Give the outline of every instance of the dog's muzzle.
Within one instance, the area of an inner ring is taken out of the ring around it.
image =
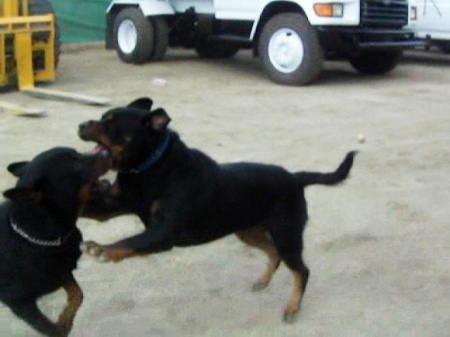
[[[78,130],[78,134],[81,139],[86,141],[95,140],[93,139],[92,138],[92,131],[95,125],[95,122],[93,121],[89,121],[79,124]]]

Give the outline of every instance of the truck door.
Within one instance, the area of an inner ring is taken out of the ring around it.
[[[214,5],[216,14],[216,18],[220,19],[239,20],[247,20],[252,21],[256,20],[259,14],[264,3],[267,3],[267,0],[214,0]]]
[[[182,0],[170,0],[170,5],[174,8],[175,12],[180,13],[184,12],[189,8],[193,7],[194,8],[196,13],[205,14],[214,14],[214,9],[213,0],[188,0],[190,1]]]
[[[426,35],[431,34],[432,39],[450,39],[450,0],[416,0],[417,8],[417,23],[418,31]],[[447,37],[439,36],[444,33]]]

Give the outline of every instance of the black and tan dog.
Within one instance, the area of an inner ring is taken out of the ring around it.
[[[146,228],[143,233],[109,245],[100,245],[94,242],[86,242],[88,252],[108,260],[118,261],[129,256],[155,253],[169,250],[173,247],[182,247],[202,244],[235,233],[242,241],[265,252],[269,258],[269,267],[255,283],[254,289],[264,289],[269,283],[281,260],[291,269],[294,279],[294,289],[284,313],[284,319],[290,321],[298,311],[308,279],[309,271],[302,259],[303,242],[302,235],[308,217],[303,187],[314,184],[333,185],[345,180],[352,166],[354,153],[350,152],[334,173],[299,172],[291,173],[278,166],[253,163],[218,164],[202,152],[186,147],[177,133],[167,128],[170,118],[162,108],[151,111],[152,101],[143,97],[126,106],[113,109],[105,113],[99,121],[88,121],[79,125],[79,135],[83,140],[96,142],[98,151],[108,151],[112,159],[112,167],[118,172],[117,179],[102,200],[89,204],[83,216],[104,220],[119,214],[133,213],[139,216]]]
[[[87,199],[93,194],[98,193],[98,178],[110,168],[110,159],[100,154],[82,155],[70,148],[54,148],[38,155],[30,162],[15,163],[8,166],[9,171],[19,177],[16,187],[5,191],[3,195],[9,199],[0,206],[0,301],[7,305],[16,315],[42,334],[49,336],[67,336],[71,329],[76,313],[82,302],[82,292],[72,273],[81,254],[80,247],[82,236],[76,225],[78,215]],[[67,291],[68,298],[67,304],[56,323],[51,322],[39,309],[36,303],[37,299],[62,287]]]

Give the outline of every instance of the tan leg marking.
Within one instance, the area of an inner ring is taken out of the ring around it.
[[[293,274],[294,282],[294,288],[289,301],[286,307],[284,314],[284,321],[288,322],[292,322],[299,310],[302,298],[303,293],[302,288],[302,278],[299,272],[291,270]]]
[[[270,236],[267,231],[260,227],[256,227],[241,231],[236,233],[237,237],[245,243],[251,246],[259,249],[263,251],[267,254],[269,258],[269,262],[268,267],[260,277],[256,281],[253,286],[253,290],[256,291],[261,290],[267,287],[280,262],[280,258],[278,253],[276,249],[273,245],[271,241]]]
[[[61,329],[62,335],[66,336],[71,331],[76,314],[81,305],[83,301],[83,294],[81,289],[74,277],[71,274],[67,283],[63,285],[68,297],[67,298],[67,303],[64,309],[61,313],[59,317],[57,322],[57,326]]]
[[[150,205],[150,212],[153,216],[159,208],[160,206],[160,201],[158,200],[153,201]]]

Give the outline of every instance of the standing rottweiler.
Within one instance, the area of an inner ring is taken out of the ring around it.
[[[83,140],[97,142],[96,151],[108,151],[112,160],[112,168],[118,171],[117,179],[101,199],[88,204],[84,216],[104,220],[119,214],[133,213],[139,216],[146,228],[143,233],[109,245],[100,245],[94,242],[86,242],[86,248],[89,253],[107,260],[119,261],[129,256],[155,253],[170,250],[173,246],[180,247],[203,244],[234,233],[244,242],[265,252],[269,258],[269,267],[254,284],[254,289],[266,288],[281,260],[289,267],[294,277],[294,289],[284,313],[284,320],[291,321],[297,312],[308,280],[309,271],[302,259],[303,242],[302,235],[308,217],[304,191],[305,186],[316,184],[334,185],[344,180],[352,167],[354,152],[348,154],[334,173],[301,172],[291,173],[279,166],[245,162],[220,165],[200,151],[188,148],[181,140],[177,133],[167,128],[170,118],[162,108],[151,111],[152,101],[147,98],[141,98],[124,107],[115,108],[105,113],[99,121],[88,121],[79,125],[79,135]]]
[[[77,311],[81,304],[83,294],[72,273],[81,254],[80,247],[82,236],[75,224],[86,200],[99,191],[98,178],[110,169],[110,161],[106,156],[99,154],[82,155],[70,148],[53,148],[38,155],[30,162],[15,163],[8,166],[8,170],[19,178],[15,188],[8,189],[2,194],[8,199],[0,207],[0,300],[10,308],[16,315],[42,334],[49,336],[67,336],[71,329]],[[60,315],[57,324],[50,321],[39,309],[36,303],[37,299],[43,295],[53,292],[62,286],[68,294],[67,305]]]

